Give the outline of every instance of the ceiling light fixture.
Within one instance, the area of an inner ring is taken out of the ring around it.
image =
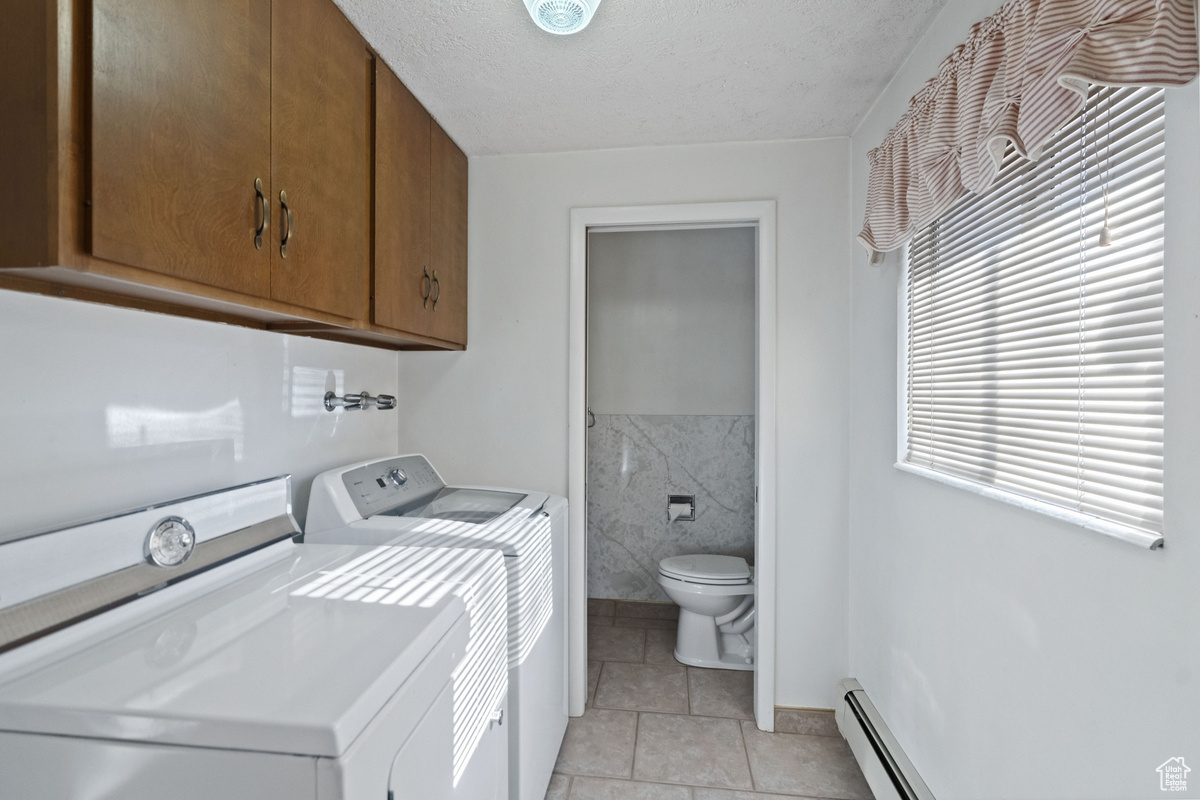
[[[588,25],[601,0],[524,0],[533,21],[542,29],[552,34],[563,35],[578,32]]]

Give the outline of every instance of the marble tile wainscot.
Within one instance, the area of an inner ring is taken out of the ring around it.
[[[588,597],[648,601],[669,601],[656,580],[659,560],[669,556],[699,552],[741,556],[754,561],[754,415],[616,415],[596,414],[596,425],[588,430]],[[667,494],[692,494],[696,495],[696,521],[667,522]]]

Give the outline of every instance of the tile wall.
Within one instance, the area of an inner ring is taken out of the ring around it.
[[[646,601],[670,601],[656,582],[658,561],[671,555],[706,553],[741,556],[754,563],[754,415],[601,415],[588,433],[588,597]],[[692,494],[696,495],[696,521],[667,522],[667,494]]]

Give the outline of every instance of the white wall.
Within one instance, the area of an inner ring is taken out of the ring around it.
[[[1195,301],[1200,295],[1200,144],[1196,86],[1168,93],[1166,340],[1166,548],[1149,552],[1079,528],[893,469],[896,447],[897,279],[895,255],[881,268],[870,268],[861,249],[854,250],[854,375],[851,437],[850,666],[936,796],[956,800],[1158,797],[1158,766],[1171,757],[1184,756],[1200,791],[1200,576],[1200,320]],[[854,233],[861,224],[867,176],[866,151],[879,142],[941,59],[965,38],[970,25],[998,8],[998,0],[968,0],[947,5],[920,45],[853,137]]]
[[[687,415],[753,415],[755,411],[755,229],[729,227],[712,229],[594,232],[588,236],[588,406],[596,414]]]
[[[397,412],[326,412],[321,404],[326,387],[395,394],[397,385],[396,357],[393,352],[47,297],[0,291],[0,394],[7,409],[0,430],[0,538],[63,525],[285,473],[293,474],[297,517],[303,521],[311,479],[323,469],[395,451]]]
[[[846,424],[849,350],[849,195],[846,139],[674,147],[476,158],[470,163],[470,346],[458,354],[401,353],[401,449],[427,452],[450,481],[522,486],[567,493],[567,423],[569,212],[572,207],[776,199],[778,206],[778,345],[779,615],[777,704],[831,708],[838,680],[846,673]]]

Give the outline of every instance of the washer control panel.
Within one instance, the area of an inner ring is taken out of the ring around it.
[[[440,491],[445,485],[432,466],[423,456],[413,455],[381,460],[347,472],[342,475],[343,484],[361,516],[365,519],[398,506],[409,504]]]

